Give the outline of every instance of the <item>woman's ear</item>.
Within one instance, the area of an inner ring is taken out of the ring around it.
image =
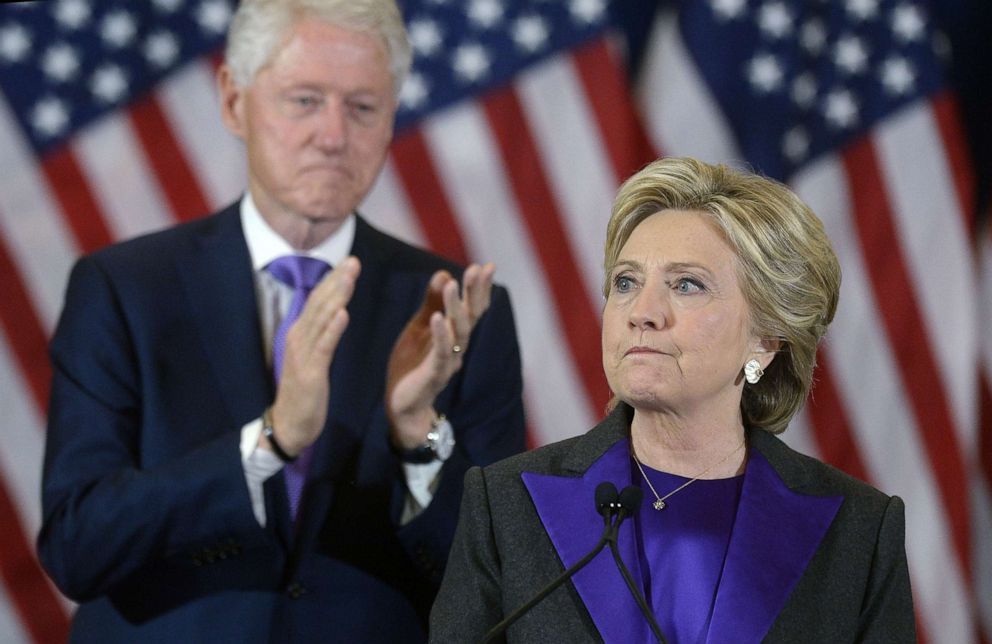
[[[769,336],[765,336],[758,339],[752,353],[752,357],[758,361],[763,369],[767,369],[768,365],[772,362],[776,354],[781,348],[782,342],[780,338]]]

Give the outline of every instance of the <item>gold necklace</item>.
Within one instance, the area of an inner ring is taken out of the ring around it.
[[[724,463],[744,446],[746,439],[746,435],[743,441],[731,452],[726,455],[719,461],[709,466],[694,477],[681,485],[664,496],[660,496],[647,476],[633,448],[633,442],[631,439],[631,454],[637,467],[652,493],[656,499],[652,504],[655,510],[660,511],[667,507],[665,500],[696,481],[713,469]]]

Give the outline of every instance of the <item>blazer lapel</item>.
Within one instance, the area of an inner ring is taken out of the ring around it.
[[[707,642],[760,641],[771,627],[809,563],[830,526],[843,500],[841,496],[821,497],[805,495],[790,489],[802,483],[796,476],[789,486],[759,447],[769,440],[777,440],[756,430],[748,434],[755,446],[751,448],[736,518],[716,599]]]
[[[213,221],[192,240],[188,251],[177,258],[177,270],[190,306],[191,314],[196,322],[209,365],[215,376],[215,380],[235,425],[243,424],[258,416],[272,398],[272,382],[264,358],[251,263],[241,226],[238,208],[236,203],[213,217]]]
[[[265,358],[252,265],[241,224],[239,207],[237,203],[212,217],[192,239],[187,252],[177,257],[177,270],[199,333],[208,364],[235,427],[239,427],[259,416],[274,399],[274,382]],[[265,482],[267,522],[286,548],[292,542],[292,531],[283,475],[282,471]]]
[[[604,530],[604,521],[596,510],[594,500],[596,486],[607,480],[621,489],[631,484],[627,427],[629,423],[624,409],[619,409],[579,440],[563,470],[574,474],[562,476],[532,473],[521,474],[523,481],[534,503],[540,519],[565,568],[572,566],[595,547]],[[647,641],[650,632],[607,547],[572,578],[572,583],[600,633],[607,642]],[[643,581],[636,549],[633,521],[628,520],[621,527],[618,542],[618,549],[637,586],[642,589]]]

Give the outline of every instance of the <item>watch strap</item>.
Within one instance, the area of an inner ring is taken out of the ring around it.
[[[263,411],[262,422],[262,433],[270,444],[272,450],[283,463],[290,463],[296,460],[296,457],[289,455],[282,447],[277,440],[275,436],[272,420],[271,406]]]
[[[453,432],[450,423],[442,413],[432,421],[431,429],[425,442],[413,448],[396,450],[400,458],[404,463],[419,464],[424,464],[439,460],[444,461],[449,457],[454,444]]]

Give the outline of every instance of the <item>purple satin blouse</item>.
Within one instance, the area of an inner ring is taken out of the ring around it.
[[[698,480],[666,499],[667,507],[658,512],[652,505],[656,498],[631,459],[632,480],[638,482],[644,493],[644,501],[637,516],[633,517],[637,555],[639,559],[645,597],[669,644],[692,644],[705,642],[721,578],[743,484],[743,475],[725,479]],[[644,467],[644,471],[659,495],[664,496],[690,479]]]

